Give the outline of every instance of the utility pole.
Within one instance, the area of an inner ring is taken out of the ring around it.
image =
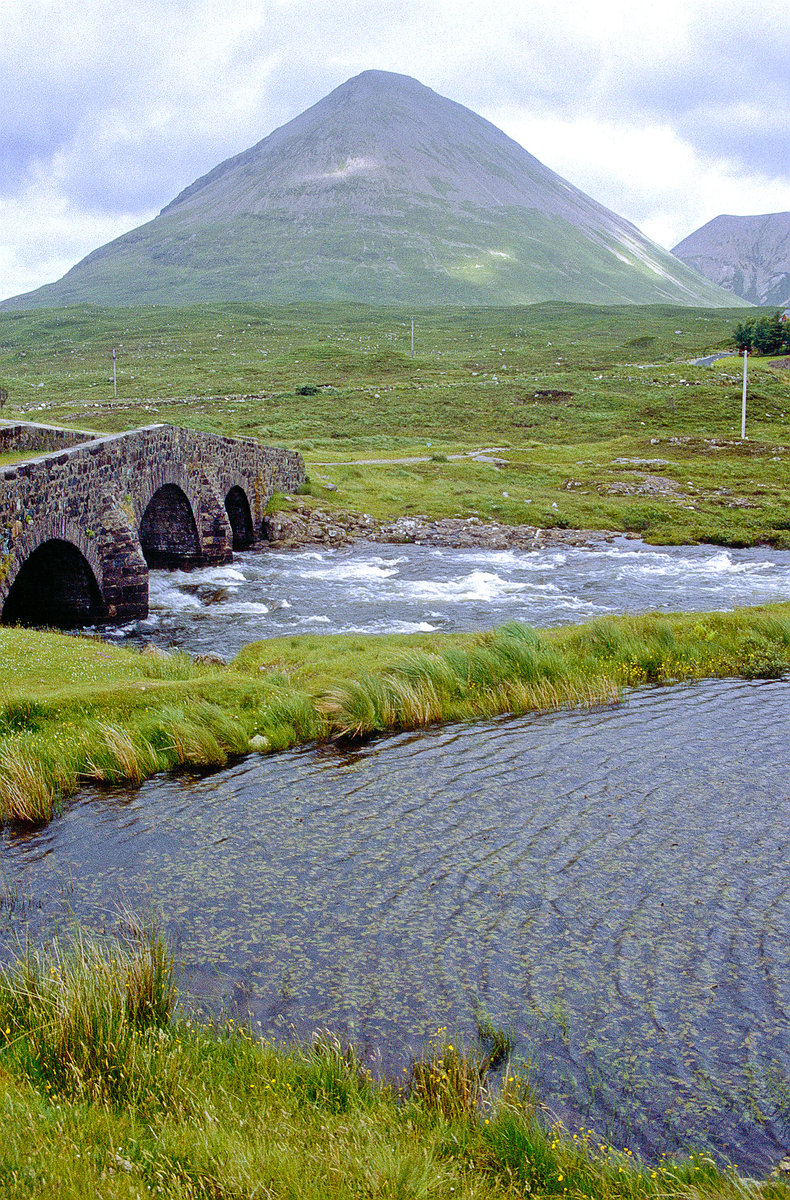
[[[746,414],[747,392],[748,356],[748,349],[744,349],[743,383],[742,402],[742,414],[741,437],[742,441],[746,439]]]
[[[414,319],[412,316],[411,321],[411,358],[415,357],[414,356]]]
[[[117,387],[116,364],[116,351],[114,346],[112,350],[113,372],[113,381],[114,397],[118,398],[117,397]]]

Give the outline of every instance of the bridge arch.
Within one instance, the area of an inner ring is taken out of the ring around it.
[[[154,492],[140,517],[139,538],[144,558],[149,566],[173,568],[193,566],[202,559],[200,538],[192,504],[182,488],[172,483],[165,483]]]
[[[95,570],[84,553],[72,541],[59,537],[44,539],[19,565],[12,580],[6,580],[7,590],[2,609],[2,623],[39,627],[73,628],[104,622],[107,611]]]
[[[170,460],[140,477],[135,490],[138,533],[149,566],[188,567],[192,565],[225,562],[232,557],[230,523],[216,486],[194,462],[182,464]],[[193,528],[197,539],[197,550],[192,536]],[[155,557],[149,559],[146,545]],[[155,536],[152,543],[149,535]]]
[[[74,625],[94,619],[103,603],[106,622],[120,624],[147,616],[149,568],[140,541],[141,524],[149,553],[171,553],[208,567],[230,561],[235,530],[236,545],[249,544],[261,535],[267,500],[275,488],[292,494],[304,479],[304,464],[297,452],[262,447],[253,441],[229,438],[161,424],[102,437],[24,424],[12,431],[21,451],[37,451],[37,456],[0,466],[0,622],[16,618]],[[177,511],[175,547],[156,538],[168,495]],[[66,606],[59,615],[43,611],[35,597],[51,592],[54,579]],[[168,487],[156,500],[144,521],[144,516],[158,492]],[[29,607],[20,601],[26,590],[31,602]]]
[[[0,575],[0,607],[2,607],[17,575],[28,558],[44,543],[50,540],[61,540],[72,544],[87,561],[101,589],[103,585],[104,564],[100,540],[89,528],[77,524],[64,516],[49,514],[28,525],[23,525],[15,535],[11,551],[3,564],[5,568]]]
[[[238,485],[233,485],[226,494],[224,504],[232,534],[232,545],[234,550],[249,548],[255,541],[254,525],[249,500],[244,489]]]

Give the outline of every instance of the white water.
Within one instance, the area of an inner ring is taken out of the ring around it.
[[[246,643],[260,638],[301,633],[408,633],[489,628],[510,619],[545,626],[588,620],[606,613],[720,609],[790,599],[790,552],[767,549],[730,550],[712,546],[654,547],[623,538],[585,549],[551,548],[540,551],[457,550],[419,546],[359,544],[351,548],[292,551],[261,550],[239,554],[231,565],[192,571],[151,571],[150,618],[118,630],[105,631],[107,636],[232,656]]]

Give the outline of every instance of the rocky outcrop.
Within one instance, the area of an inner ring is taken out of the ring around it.
[[[716,284],[753,304],[783,306],[790,302],[790,212],[748,216],[720,215],[692,233],[671,251],[675,257]]]
[[[367,514],[328,512],[294,500],[291,508],[268,516],[265,520],[265,531],[270,543],[280,548],[296,548],[309,545],[346,546],[358,541],[397,544],[409,543],[450,548],[477,548],[496,551],[510,549],[533,550],[552,545],[582,547],[623,536],[618,532],[549,528],[526,525],[514,526],[484,521],[479,517],[431,519],[424,515],[401,517],[383,522]]]
[[[311,507],[294,500],[291,508],[268,515],[264,520],[264,534],[269,543],[281,549],[308,545],[325,544],[343,546],[361,540],[372,540],[379,529],[379,523],[372,517],[366,514],[342,513],[332,513]]]

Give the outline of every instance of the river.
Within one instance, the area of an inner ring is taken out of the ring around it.
[[[260,638],[305,633],[401,633],[482,629],[513,619],[544,627],[588,620],[606,613],[643,610],[718,609],[790,599],[790,552],[765,548],[729,549],[708,546],[654,547],[622,537],[587,549],[553,548],[537,551],[452,550],[415,545],[360,545],[336,550],[254,551],[237,555],[233,564],[189,572],[151,571],[151,614],[147,620],[103,633],[114,639],[232,657],[244,644]]]
[[[181,960],[186,1003],[240,1015],[267,1036],[305,1038],[324,1026],[354,1039],[375,1070],[397,1075],[439,1025],[474,1043],[478,1014],[509,1030],[553,1113],[651,1155],[699,1146],[752,1172],[766,1172],[782,1155],[790,1138],[790,921],[787,818],[790,807],[790,681],[719,681],[635,691],[620,706],[499,720],[379,739],[351,753],[311,747],[269,758],[252,755],[220,772],[156,778],[139,788],[86,791],[53,824],[32,833],[3,833],[3,940],[40,939],[77,921],[111,930],[123,903],[161,918]],[[242,556],[232,567],[157,580],[158,594],[193,597],[191,624],[177,605],[156,609],[151,627],[165,644],[207,647],[228,655],[251,637],[307,629],[467,628],[515,617],[546,625],[624,608],[720,608],[790,596],[790,553],[643,547],[625,542],[587,551],[547,551],[539,558],[392,547]],[[132,642],[145,635],[139,625],[123,632]]]

